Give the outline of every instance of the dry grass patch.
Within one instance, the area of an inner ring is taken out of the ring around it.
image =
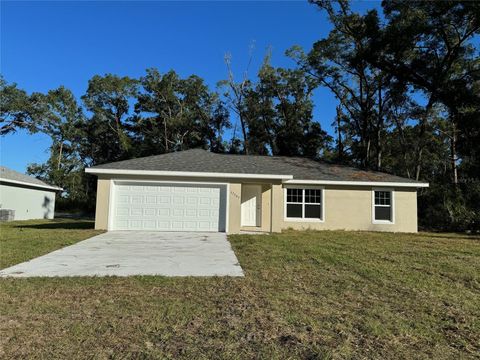
[[[263,358],[268,359],[379,358],[475,358],[480,350],[480,238],[451,235],[422,234],[414,235],[355,232],[291,232],[268,236],[243,235],[229,237],[246,274],[246,278],[172,278],[154,277],[42,279],[0,279],[1,302],[0,313],[0,357],[37,358],[75,358],[128,359],[132,358],[237,359]]]

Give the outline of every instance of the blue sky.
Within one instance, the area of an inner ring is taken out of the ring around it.
[[[164,72],[173,69],[183,76],[196,74],[204,78],[212,88],[227,75],[224,59],[225,53],[231,53],[235,73],[240,77],[247,65],[250,43],[256,42],[250,73],[254,76],[268,47],[272,46],[272,62],[274,66],[293,66],[293,62],[284,55],[285,50],[296,44],[309,49],[314,42],[328,34],[330,26],[324,14],[305,1],[277,2],[156,2],[74,1],[50,2],[1,1],[1,46],[0,69],[4,78],[30,93],[35,91],[44,92],[62,85],[72,90],[78,98],[85,92],[88,80],[96,74],[102,75],[109,73],[125,76],[138,77],[143,75],[146,68],[155,67]],[[30,135],[21,131],[1,138],[0,164],[24,172],[29,163],[44,162],[48,156],[49,138],[40,134]],[[336,101],[327,89],[319,89],[315,95],[315,117],[327,131],[331,131],[330,125],[334,118]],[[379,2],[356,2],[353,7],[359,10],[379,6]]]

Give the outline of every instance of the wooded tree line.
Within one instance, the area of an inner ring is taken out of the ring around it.
[[[287,53],[295,65],[290,68],[272,67],[268,51],[256,76],[236,79],[230,69],[230,59],[226,57],[227,77],[211,90],[199,76],[180,77],[174,70],[164,73],[149,68],[139,80],[110,74],[91,78],[86,92],[78,101],[69,89],[62,87],[48,92],[28,94],[14,84],[1,79],[1,135],[20,129],[48,134],[52,139],[50,157],[45,164],[30,164],[28,172],[66,190],[64,196],[69,205],[88,206],[94,204],[95,180],[84,173],[84,168],[102,163],[199,147],[207,148],[215,152],[294,156],[303,156],[375,170],[430,182],[431,186],[419,192],[419,208],[422,225],[439,229],[459,230],[480,228],[480,62],[479,58],[480,6],[477,2],[421,2],[383,1],[383,15],[373,9],[363,14],[352,11],[347,1],[311,1],[314,6],[326,12],[332,25],[331,33],[306,50],[294,46]],[[336,134],[327,134],[313,115],[314,104],[312,94],[319,87],[327,87],[338,99],[337,114],[332,124]]]

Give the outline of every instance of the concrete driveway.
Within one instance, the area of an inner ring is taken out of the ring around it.
[[[0,277],[27,277],[112,276],[151,275],[176,276],[243,276],[243,272],[225,234],[221,233],[158,232],[122,231],[112,231],[91,238],[31,260],[0,271]]]

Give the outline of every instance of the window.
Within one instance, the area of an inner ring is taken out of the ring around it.
[[[323,199],[322,189],[286,188],[286,218],[291,219],[300,219],[323,220],[322,211],[322,197]]]
[[[374,202],[373,205],[373,218],[374,222],[387,223],[393,223],[393,192],[389,190],[374,190],[373,193]]]

